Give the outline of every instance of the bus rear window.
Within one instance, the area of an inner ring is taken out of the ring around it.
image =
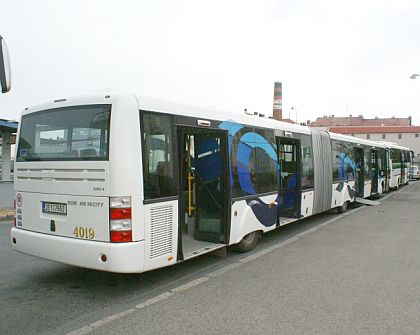
[[[30,161],[52,161],[103,160],[108,160],[109,134],[110,117],[111,105],[88,105],[84,106],[73,106],[46,110],[22,116],[18,147],[16,160],[19,162]]]

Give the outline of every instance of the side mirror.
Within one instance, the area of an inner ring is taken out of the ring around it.
[[[1,92],[3,93],[7,93],[11,88],[11,76],[10,63],[8,49],[5,40],[0,36],[0,80]]]

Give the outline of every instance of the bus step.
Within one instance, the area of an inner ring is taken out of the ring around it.
[[[380,202],[367,199],[361,198],[356,198],[355,201],[359,203],[371,206],[376,206],[380,204]]]
[[[209,244],[209,245],[199,249],[195,250],[189,252],[184,254],[184,260],[186,260],[205,254],[216,250],[222,248],[226,247],[226,245],[224,244]]]

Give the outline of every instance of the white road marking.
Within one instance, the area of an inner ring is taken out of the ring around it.
[[[402,188],[397,189],[399,190],[393,191],[389,191],[392,192],[384,196],[379,199],[381,202],[394,195],[398,193],[406,191],[409,188],[415,186],[418,181],[414,182],[412,182],[408,185],[407,185]]]
[[[263,256],[273,251],[268,248],[254,253],[246,257],[239,260],[238,262],[241,263],[247,263]]]
[[[209,277],[201,277],[178,287],[171,290],[172,291],[165,292],[155,297],[149,299],[137,305],[133,308],[128,309],[119,313],[114,314],[110,316],[106,317],[91,324],[78,329],[66,334],[67,335],[82,335],[87,334],[92,331],[113,321],[137,311],[144,308],[167,299],[174,295],[175,293],[179,293],[185,291],[202,283],[210,279]]]
[[[157,296],[147,300],[144,302],[135,306],[136,309],[141,309],[161,301],[165,300],[174,295],[174,293],[170,292],[165,292]]]
[[[82,335],[86,334],[91,331],[93,330],[93,328],[89,326],[85,326],[83,327],[66,334],[67,335]]]
[[[134,308],[131,308],[119,313],[114,314],[105,318],[95,322],[89,325],[92,329],[97,328],[104,325],[108,323],[124,316],[132,313],[136,311],[138,309]]]
[[[243,263],[236,262],[234,263],[232,263],[212,272],[208,273],[207,276],[213,278],[217,277],[229,271],[237,268],[241,266],[242,264]]]
[[[182,292],[199,285],[207,281],[211,278],[217,277],[231,270],[238,268],[244,264],[263,256],[297,241],[303,237],[308,235],[344,217],[352,214],[364,208],[368,208],[366,206],[362,206],[337,216],[312,228],[303,231],[288,239],[241,259],[237,262],[229,264],[204,276],[191,281],[143,302],[134,307],[107,317],[68,333],[65,335],[82,335],[87,334],[97,328],[131,313],[154,304],[165,300],[173,296],[174,294]],[[380,199],[382,201],[395,194],[402,191],[401,189]]]
[[[286,240],[282,242],[281,242],[269,247],[268,250],[273,251],[278,249],[295,242],[299,239],[297,236],[292,236],[294,237],[289,238]]]
[[[171,292],[176,293],[182,292],[198,285],[209,280],[210,278],[205,276],[191,281],[185,284],[171,290]]]

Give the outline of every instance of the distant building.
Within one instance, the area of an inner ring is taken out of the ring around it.
[[[296,124],[296,122],[288,118],[284,119],[281,119],[282,122],[284,122],[292,124]],[[272,118],[277,119],[275,117]]]
[[[409,147],[416,155],[420,154],[420,126],[380,126],[378,127],[330,127],[328,131],[349,135],[354,137],[376,141],[384,141],[396,143],[402,146]]]
[[[333,115],[328,116],[318,117],[315,121],[310,123],[310,127],[323,128],[327,130],[332,127],[374,127],[395,126],[397,127],[412,126],[412,120],[411,116],[404,118],[398,118],[394,117],[390,118],[383,118],[365,119],[362,115],[356,116],[349,115],[348,117],[336,117]]]
[[[388,118],[380,118],[366,119],[361,115],[354,117],[350,115],[347,117],[336,117],[332,115],[317,118],[316,121],[308,123],[311,127],[318,128],[336,133],[339,133],[352,136],[363,139],[367,139],[375,141],[383,141],[392,142],[402,146],[409,147],[416,155],[420,155],[420,126],[416,126],[412,125],[412,120],[411,116],[404,118],[398,118],[394,117]]]

